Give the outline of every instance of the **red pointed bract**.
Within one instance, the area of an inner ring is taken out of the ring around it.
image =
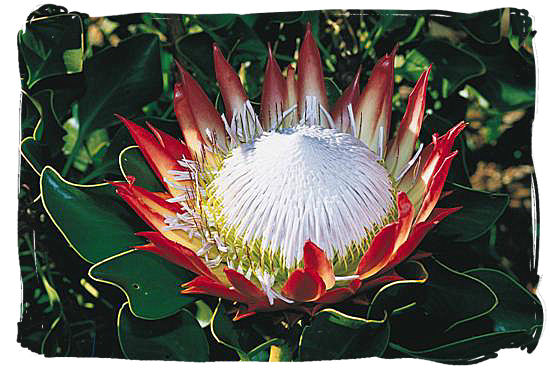
[[[391,223],[382,228],[378,234],[373,239],[366,252],[361,259],[357,269],[356,274],[360,275],[360,279],[365,279],[375,274],[385,266],[389,260],[393,252],[397,235],[398,223]]]
[[[386,267],[386,269],[390,269],[396,266],[412,255],[415,250],[428,232],[442,220],[451,214],[461,209],[461,207],[455,207],[457,208],[435,209],[428,221],[417,223],[413,228],[406,242],[401,245],[393,255],[391,260]]]
[[[407,196],[405,192],[399,192],[397,197],[398,217],[398,223],[396,243],[396,248],[400,245],[405,242],[409,235],[414,218],[415,211],[413,206],[411,202]]]
[[[218,112],[206,94],[200,86],[184,68],[177,64],[179,69],[186,98],[195,123],[201,134],[203,141],[211,144],[211,140],[207,133],[207,129],[211,131],[216,137],[216,144],[222,148],[226,148],[226,133],[224,124]]]
[[[318,247],[311,241],[306,241],[304,245],[304,268],[307,272],[309,270],[313,272],[318,274],[323,280],[325,284],[327,290],[333,287],[335,283],[335,277],[332,264],[327,258],[325,252]]]
[[[281,291],[284,296],[296,301],[304,302],[313,301],[323,295],[326,289],[322,278],[316,273],[312,271],[300,269],[297,269],[290,274]]]
[[[323,107],[328,110],[328,106],[326,90],[324,80],[323,68],[321,62],[320,54],[312,33],[311,24],[308,23],[305,35],[300,49],[297,68],[298,76],[297,86],[298,92],[298,113],[300,117],[304,113],[306,98],[308,96],[315,96]]]
[[[174,158],[155,138],[150,132],[120,115],[116,115],[125,125],[148,163],[155,173],[157,177],[164,185],[168,191],[175,194],[179,192],[171,187],[165,182],[164,178],[172,178],[168,171],[173,170],[180,170],[181,168]]]
[[[406,111],[398,130],[396,138],[392,141],[386,159],[386,165],[396,177],[401,172],[413,155],[415,147],[421,128],[424,116],[428,79],[431,69],[431,65],[420,77],[409,97]]]
[[[145,237],[156,247],[155,253],[170,261],[199,275],[206,276],[214,280],[217,280],[203,260],[196,255],[192,250],[180,244],[168,239],[158,232],[142,232],[135,234],[137,235]],[[144,249],[151,251],[150,247],[149,249]],[[139,249],[141,248],[137,247],[135,248]]]
[[[229,281],[238,292],[256,302],[261,301],[267,301],[265,293],[261,290],[244,276],[240,273],[234,270],[225,267],[224,271]]]
[[[384,138],[383,147],[385,147],[388,139],[391,117],[394,77],[394,61],[397,50],[397,45],[390,55],[386,55],[379,60],[376,64],[365,88],[359,98],[355,113],[355,119],[360,139],[376,152],[378,148],[379,129],[383,126],[384,132]]]
[[[205,143],[197,126],[187,98],[184,85],[181,83],[176,83],[174,87],[174,108],[177,120],[187,145],[193,154],[193,158],[200,158],[202,154],[203,146]]]
[[[441,193],[450,168],[453,158],[459,153],[456,151],[449,155],[443,162],[439,170],[432,178],[428,185],[425,196],[415,221],[420,222],[425,221],[435,207]]]
[[[331,304],[336,303],[352,296],[358,290],[361,285],[361,281],[359,279],[355,279],[346,287],[342,287],[336,288],[329,290],[323,295],[315,301],[318,303],[325,304]]]
[[[230,289],[224,285],[208,277],[204,276],[199,276],[187,283],[181,286],[185,288],[180,292],[183,294],[205,294],[214,296],[229,300],[232,300],[245,303],[247,300],[247,298],[238,292]]]
[[[161,145],[171,154],[174,159],[179,160],[183,158],[188,159],[192,159],[188,148],[182,142],[161,130],[157,129],[148,122],[147,121],[147,126],[153,133]]]
[[[351,122],[349,114],[348,107],[350,104],[352,107],[352,114],[359,99],[359,94],[360,90],[359,81],[361,70],[361,66],[360,66],[352,82],[344,91],[335,103],[331,110],[331,115],[335,123],[335,127],[343,132],[351,132]]]
[[[263,130],[268,130],[271,126],[273,121],[281,117],[285,109],[284,105],[287,98],[286,84],[281,72],[280,68],[272,53],[270,45],[268,48],[269,53],[264,78],[260,109],[260,119]]]
[[[226,119],[230,122],[233,116],[235,109],[238,113],[242,111],[244,105],[248,98],[240,80],[237,74],[224,57],[221,51],[217,45],[213,43],[213,50],[215,70],[216,77],[219,84],[222,97],[224,102]]]

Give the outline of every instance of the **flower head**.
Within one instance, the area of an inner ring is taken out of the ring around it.
[[[181,81],[175,85],[174,109],[184,137],[182,141],[150,126],[149,131],[121,117],[153,170],[166,187],[163,193],[153,193],[136,186],[130,177],[128,183],[114,183],[119,194],[155,231],[141,233],[150,243],[136,248],[155,253],[197,274],[196,278],[183,286],[182,293],[208,294],[242,303],[239,318],[258,311],[291,308],[307,308],[341,301],[369,287],[402,278],[395,270],[396,266],[410,258],[426,233],[440,221],[459,208],[435,208],[456,151],[451,152],[454,140],[466,124],[460,123],[442,136],[434,135],[431,143],[425,147],[417,142],[424,114],[429,67],[420,77],[409,98],[407,110],[393,138],[390,133],[394,57],[397,49],[377,62],[364,90],[360,93],[359,70],[351,84],[331,108],[328,104],[320,56],[309,25],[299,53],[297,73],[289,66],[284,77],[270,49],[266,69],[259,116],[249,100],[239,78],[217,46],[213,47],[215,69],[226,112],[220,115],[196,81],[178,64]]]

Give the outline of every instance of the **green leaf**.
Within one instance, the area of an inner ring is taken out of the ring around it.
[[[239,335],[232,322],[228,317],[221,299],[220,299],[216,308],[214,311],[210,326],[213,337],[221,344],[235,350],[241,359],[248,360],[247,354],[241,345],[239,339]]]
[[[369,306],[366,319],[383,319],[385,315],[390,315],[400,310],[404,310],[413,305],[423,298],[424,292],[423,285],[430,276],[421,262],[415,261],[409,261],[398,266],[397,271],[405,280],[392,282],[381,287],[372,298],[372,300]]]
[[[21,95],[21,129],[23,136],[25,133],[25,131],[29,130],[34,129],[38,122],[40,118],[40,112],[39,110],[40,106],[35,105],[36,101],[29,96],[28,94],[23,92]]]
[[[51,167],[46,167],[42,172],[40,180],[42,203],[51,219],[73,249],[87,262],[96,263],[109,257],[127,250],[132,246],[145,244],[144,240],[133,233],[144,230],[148,228],[116,194],[113,186],[106,184],[102,184],[86,186],[74,184],[66,181]]]
[[[443,41],[434,39],[429,39],[424,41],[416,48],[407,53],[404,66],[396,70],[396,74],[401,75],[412,82],[416,82],[424,70],[431,64],[433,64],[431,79],[430,88],[440,91],[443,99],[450,95],[461,85],[466,81],[485,73],[485,67],[481,60],[474,54]]]
[[[394,343],[390,343],[390,347],[402,353],[406,356],[425,359],[450,364],[469,364],[477,362],[497,356],[493,353],[501,348],[512,347],[518,347],[517,341],[527,339],[528,335],[523,331],[512,331],[510,332],[492,333],[473,337],[442,345],[430,349],[420,350],[411,350]]]
[[[384,352],[389,340],[390,327],[386,318],[382,320],[371,320],[350,316],[333,309],[324,309],[313,317],[310,325],[305,327],[302,334],[299,350],[300,360],[304,361],[319,360],[361,358],[375,356],[381,356]]]
[[[501,38],[501,18],[503,9],[494,9],[487,11],[479,12],[471,14],[461,14],[457,19],[458,22],[469,35],[479,42],[484,43],[498,43]]]
[[[78,73],[82,71],[83,55],[83,29],[81,17],[75,14],[61,14],[31,20],[27,22],[24,30],[18,34],[18,43],[20,54],[26,66],[26,86],[30,89],[38,82],[49,77]]]
[[[26,137],[21,143],[21,151],[23,156],[29,163],[38,175],[46,165],[54,165],[59,166],[58,160],[62,157],[60,150],[63,145],[63,137],[65,133],[59,122],[53,107],[55,96],[54,91],[48,89],[40,91],[29,98],[32,104],[36,109],[40,116],[39,120],[34,129],[32,137]]]
[[[221,344],[233,350],[237,353],[241,360],[260,360],[267,355],[264,353],[269,349],[271,345],[282,345],[286,342],[280,338],[267,338],[267,336],[274,336],[273,332],[266,333],[266,332],[259,333],[268,325],[273,325],[274,322],[270,315],[248,317],[243,320],[234,322],[228,316],[222,300],[220,299],[216,308],[213,313],[212,319],[210,325],[211,332],[215,340]],[[265,317],[262,321],[261,317]]]
[[[129,250],[99,262],[90,269],[89,274],[94,280],[111,284],[120,288],[128,298],[130,311],[138,317],[146,319],[159,319],[173,315],[185,306],[195,301],[195,297],[181,294],[181,284],[190,281],[195,276],[191,272],[172,263],[159,256],[146,251],[134,250]]]
[[[467,321],[484,315],[492,311],[498,303],[496,295],[487,285],[475,278],[466,274],[453,270],[439,262],[434,258],[423,260],[429,275],[428,279],[424,286],[426,290],[426,299],[420,304],[424,310],[447,331],[458,325]]]
[[[493,45],[486,45],[483,49],[477,50],[479,56],[487,67],[487,73],[481,77],[472,81],[472,84],[483,97],[488,100],[492,107],[496,108],[502,111],[508,111],[532,106],[535,102],[536,86],[536,72],[532,55],[527,59],[511,47],[508,41],[502,40],[499,44]]]
[[[481,236],[489,230],[495,223],[507,207],[509,202],[509,196],[505,194],[501,194],[479,191],[456,184],[451,184],[448,189],[453,190],[452,194],[438,202],[438,206],[446,208],[461,206],[463,208],[449,216],[440,223],[433,232],[436,236],[460,242],[469,242]]]
[[[160,182],[148,164],[141,152],[137,146],[130,146],[120,152],[119,161],[121,171],[125,177],[132,176],[136,179],[134,184],[138,186],[154,192],[160,192],[165,190]]]
[[[480,268],[466,271],[464,274],[479,280],[489,287],[497,295],[498,303],[494,309],[457,327],[451,331],[435,338],[437,342],[430,347],[420,349],[408,346],[403,339],[390,343],[391,348],[407,356],[432,360],[446,363],[463,364],[478,361],[495,356],[495,352],[502,348],[519,347],[527,347],[529,352],[535,348],[542,329],[542,308],[538,299],[509,276],[498,270]],[[427,320],[431,325],[436,324],[438,319],[428,314],[425,321],[419,321],[419,327]],[[398,334],[398,325],[394,322],[392,331]],[[433,335],[429,330],[423,336]],[[445,310],[444,313],[453,313],[453,310]],[[409,330],[414,330],[414,326],[408,325]],[[465,301],[473,301],[469,296]]]
[[[214,31],[221,28],[228,26],[233,23],[238,15],[234,14],[209,14],[207,15],[197,15],[197,20],[202,28],[210,31]]]
[[[130,359],[143,360],[201,361],[207,361],[209,353],[208,343],[205,334],[197,322],[185,308],[173,316],[157,320],[145,320],[134,316],[130,311],[128,303],[124,303],[119,312],[117,326],[120,345],[125,356]]]
[[[482,268],[465,271],[464,273],[482,281],[490,287],[497,296],[499,303],[495,309],[486,316],[492,321],[492,329],[497,332],[520,330],[530,331],[533,328],[542,324],[543,320],[543,312],[541,303],[532,293],[527,290],[511,277],[500,271],[492,269]]]
[[[162,91],[163,83],[160,59],[160,49],[158,36],[150,34],[141,34],[124,40],[116,47],[109,47],[97,53],[85,63],[84,68],[86,79],[86,90],[78,103],[79,134],[73,151],[65,167],[64,172],[74,159],[88,134],[95,130],[107,127],[118,122],[114,114],[129,116],[136,113],[144,105],[158,98]]]
[[[155,100],[162,93],[162,77],[160,61],[160,48],[158,36],[150,34],[141,34],[124,40],[116,47],[109,47],[96,54],[86,62],[84,68],[87,81],[86,91],[79,102],[78,114],[82,133],[109,126],[119,121],[112,115],[116,113],[125,116],[137,112],[139,108],[147,103]]]

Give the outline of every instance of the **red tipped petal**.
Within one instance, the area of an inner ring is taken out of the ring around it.
[[[126,189],[119,183],[115,184],[117,185],[113,184],[117,187],[117,194],[135,211],[138,216],[142,219],[151,227],[159,231],[162,231],[162,229],[165,225],[164,220],[164,216],[159,213],[152,210],[136,197],[131,191]]]
[[[294,300],[303,302],[314,301],[325,293],[325,284],[322,279],[317,273],[307,270],[298,269],[293,271],[284,285],[281,291],[284,296]]]
[[[260,118],[263,130],[268,130],[271,126],[272,122],[282,116],[285,109],[284,106],[287,95],[286,84],[278,64],[272,54],[271,46],[268,46],[269,55],[264,78],[264,82],[262,92],[260,111]]]
[[[317,303],[330,304],[336,303],[345,299],[355,294],[361,285],[361,281],[358,279],[352,281],[348,287],[342,287],[329,290],[323,295],[318,299],[316,301]]]
[[[226,148],[226,133],[224,124],[218,112],[198,83],[193,79],[189,73],[180,67],[179,71],[181,75],[189,108],[191,110],[194,121],[201,134],[202,138],[204,142],[212,142],[206,132],[208,128],[216,137],[216,144],[222,148]]]
[[[448,131],[445,135],[439,137],[434,133],[431,143],[422,152],[420,160],[420,172],[418,178],[412,178],[416,181],[411,188],[406,191],[415,206],[415,208],[419,209],[427,188],[435,173],[438,172],[445,159],[449,156],[450,151],[458,134],[466,127],[467,123],[461,122]],[[402,180],[410,181],[409,172]]]
[[[327,97],[325,87],[323,70],[319,50],[313,37],[310,23],[308,23],[306,32],[300,49],[298,63],[297,67],[298,71],[298,79],[297,83],[298,89],[298,114],[301,116],[305,109],[305,100],[306,96],[316,96],[323,108],[328,109]]]
[[[378,148],[379,129],[383,126],[384,132],[384,138],[383,147],[385,147],[389,134],[389,129],[391,121],[391,116],[394,76],[394,61],[396,49],[390,55],[386,55],[377,62],[368,81],[367,85],[361,94],[355,112],[355,120],[360,132],[360,139],[376,152]]]
[[[398,217],[398,224],[396,244],[396,249],[400,245],[405,242],[409,234],[414,218],[414,208],[411,202],[407,196],[404,192],[399,192],[397,197]]]
[[[292,66],[288,66],[286,75],[286,89],[285,110],[286,110],[297,104],[298,96],[298,92],[297,83],[295,75],[295,70]]]
[[[348,110],[348,105],[352,104],[352,113],[359,99],[359,94],[360,90],[359,81],[361,70],[361,66],[360,66],[352,82],[344,91],[341,96],[334,105],[331,110],[331,115],[337,128],[344,132],[351,132],[351,127],[350,118]]]
[[[236,291],[232,290],[220,283],[215,281],[208,277],[204,276],[199,276],[191,281],[183,285],[185,289],[180,292],[183,294],[205,294],[214,296],[229,300],[232,300],[246,303],[247,301],[246,297]]]
[[[238,76],[234,70],[224,57],[221,51],[215,43],[213,49],[214,60],[216,77],[219,84],[225,107],[225,114],[228,121],[231,121],[233,113],[236,109],[239,113],[242,109],[244,104],[248,99],[246,93]]]
[[[266,301],[266,296],[264,292],[257,287],[242,274],[234,270],[225,267],[224,271],[228,279],[238,292],[244,295],[252,300],[262,301]]]
[[[169,192],[175,195],[180,194],[180,192],[171,187],[165,182],[164,177],[169,179],[173,176],[168,172],[171,170],[180,170],[181,166],[176,161],[172,155],[157,141],[153,135],[143,128],[119,115],[116,116],[122,121],[129,131],[149,165],[153,170],[159,179],[164,185]]]
[[[399,223],[395,222],[387,225],[381,229],[379,233],[375,236],[366,252],[363,256],[358,266],[356,274],[360,275],[360,279],[365,279],[375,274],[383,268],[387,263],[392,255],[396,240],[398,227]]]
[[[440,137],[436,137],[435,142],[432,142],[433,147],[431,154],[422,170],[421,175],[422,180],[427,183],[429,179],[434,173],[438,171],[441,164],[449,154],[454,144],[456,138],[467,125],[464,121],[456,125],[452,128],[444,135]]]
[[[180,244],[168,239],[158,232],[142,232],[135,234],[147,238],[158,249],[154,252],[171,262],[187,269],[199,275],[203,275],[215,280],[217,279],[206,265],[201,258],[200,258],[190,249]]]
[[[457,155],[458,151],[455,151],[446,158],[438,171],[433,177],[428,185],[426,193],[415,222],[421,222],[426,220],[436,205],[441,193],[450,168],[453,158]]]
[[[177,213],[182,211],[180,205],[177,203],[173,203],[167,202],[164,193],[156,193],[148,191],[146,189],[136,186],[131,183],[117,182],[111,182],[109,183],[117,188],[117,193],[126,192],[127,194],[132,196],[153,211],[165,216],[176,216]]]
[[[365,281],[362,285],[359,291],[360,292],[377,287],[381,285],[388,284],[388,283],[403,280],[405,279],[395,273],[392,274],[388,274],[382,275],[379,277],[374,278],[370,280]]]
[[[190,159],[191,157],[189,150],[181,141],[162,131],[157,129],[147,122],[147,126],[153,133],[159,142],[175,159],[179,160],[183,158]]]
[[[444,209],[440,208],[434,210],[429,220],[429,221],[418,223],[414,226],[409,237],[406,242],[401,245],[394,254],[391,260],[386,267],[386,269],[391,269],[409,257],[413,253],[427,233],[442,220],[449,215],[461,209],[461,207],[454,208],[448,208]]]
[[[184,137],[186,144],[196,158],[201,157],[203,148],[202,147],[205,143],[199,130],[195,122],[191,108],[188,101],[184,85],[181,83],[176,83],[174,87],[174,108],[177,120]]]
[[[431,69],[431,65],[420,77],[409,97],[406,111],[397,133],[396,139],[393,140],[386,158],[386,165],[392,172],[396,176],[401,172],[413,155],[415,147],[421,128],[424,116],[428,79]]]
[[[334,286],[335,282],[335,277],[332,264],[327,258],[325,252],[318,247],[311,241],[306,241],[304,245],[304,269],[307,271],[311,271],[319,275],[323,280],[325,284],[326,290],[330,289]]]

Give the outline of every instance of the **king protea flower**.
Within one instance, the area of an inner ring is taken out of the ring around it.
[[[351,84],[333,106],[328,106],[319,51],[308,26],[300,51],[296,72],[289,66],[285,78],[269,49],[259,116],[249,100],[239,78],[217,46],[213,46],[216,75],[225,107],[225,114],[220,115],[196,81],[178,64],[181,81],[175,85],[174,109],[184,137],[182,141],[150,126],[149,131],[121,117],[154,172],[165,186],[165,192],[154,193],[134,185],[130,176],[127,183],[114,183],[119,194],[155,231],[138,233],[150,242],[136,248],[155,253],[196,274],[196,278],[182,286],[182,293],[212,295],[241,303],[238,318],[260,311],[312,308],[341,301],[375,285],[402,279],[394,267],[414,256],[415,250],[428,231],[457,208],[436,208],[452,161],[458,152],[451,152],[454,140],[465,126],[462,122],[442,136],[434,135],[431,143],[425,147],[417,142],[424,114],[429,68],[422,73],[409,98],[407,109],[394,137],[390,137],[395,51],[377,61],[365,89],[360,93],[359,70]]]

